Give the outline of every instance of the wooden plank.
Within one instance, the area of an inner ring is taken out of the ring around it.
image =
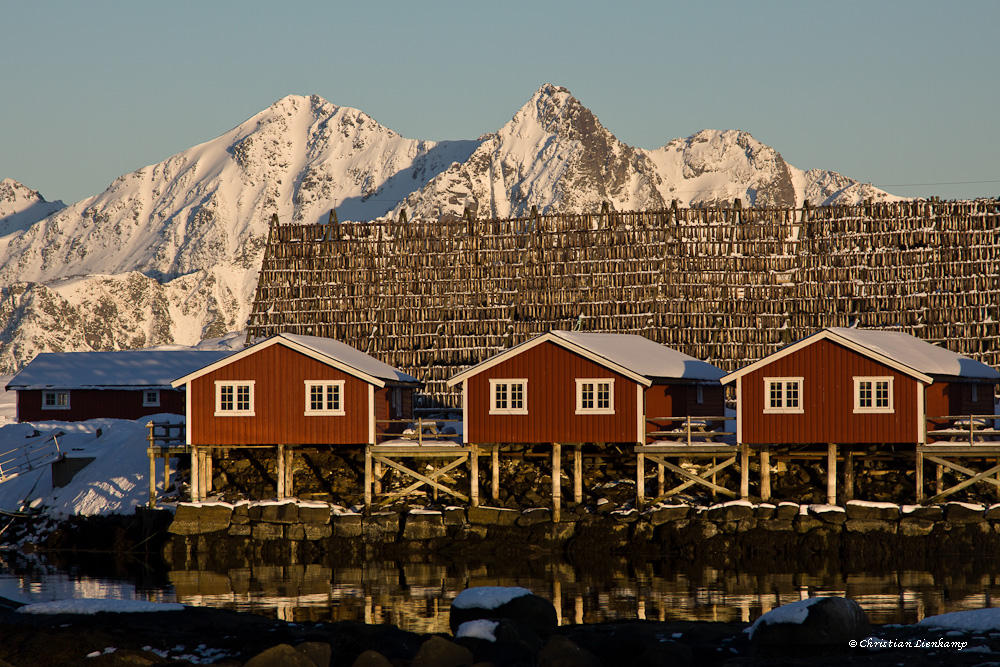
[[[373,459],[380,461],[384,464],[397,470],[408,476],[412,477],[418,481],[402,490],[389,494],[380,503],[387,504],[401,497],[405,496],[425,484],[465,501],[469,501],[468,497],[435,481],[440,476],[460,465],[468,459],[468,455],[464,454],[454,461],[442,467],[431,472],[429,476],[422,474],[386,457],[373,454]]]
[[[731,457],[707,470],[700,476],[690,472],[656,455],[646,455],[651,459],[663,464],[670,470],[684,478],[689,480],[667,491],[663,497],[675,494],[693,485],[698,484],[735,498],[738,494],[723,487],[712,483],[708,477],[733,464],[737,460],[736,456]],[[658,501],[662,498],[658,498],[652,502]]]

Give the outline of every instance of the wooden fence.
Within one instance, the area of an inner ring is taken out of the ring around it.
[[[570,215],[537,215],[525,218],[480,220],[468,217],[426,221],[335,222],[312,225],[272,225],[249,325],[248,342],[282,331],[334,337],[427,381],[427,401],[446,406],[460,406],[459,394],[444,383],[456,373],[534,335],[556,328],[637,333],[731,371],[828,325],[901,330],[997,367],[1000,363],[1000,200],[947,202],[925,201],[798,209],[714,208]]]

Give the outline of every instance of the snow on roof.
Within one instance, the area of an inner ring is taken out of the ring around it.
[[[903,332],[832,327],[827,330],[834,334],[922,373],[929,375],[936,375],[996,379],[1000,379],[1000,372],[980,362],[927,342]]]
[[[571,331],[551,331],[554,336],[584,348],[595,354],[645,377],[654,378],[671,378],[710,381],[717,381],[724,376],[725,372],[709,363],[702,361],[639,335],[631,334],[575,332]]]
[[[50,353],[39,354],[5,385],[7,389],[29,390],[46,389],[121,388],[134,387],[167,389],[171,387],[172,380],[225,357],[232,353],[227,351],[179,350],[138,350]]]
[[[335,339],[288,333],[281,333],[279,337],[292,341],[310,349],[319,354],[335,360],[376,378],[398,382],[417,383],[418,379],[399,370],[375,358],[370,355]]]
[[[636,334],[600,333],[561,331],[551,331],[536,336],[460,373],[448,380],[448,385],[452,386],[534,346],[548,341],[580,354],[600,364],[604,365],[648,386],[652,379],[666,378],[708,382],[717,382],[725,375],[724,371],[710,364]]]

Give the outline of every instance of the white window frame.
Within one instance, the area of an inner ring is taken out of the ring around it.
[[[43,410],[67,410],[71,409],[71,394],[70,390],[46,390],[42,392],[42,404],[41,406]],[[53,405],[48,405],[46,400],[48,396],[54,396],[55,398]],[[65,403],[60,403],[59,400],[60,396],[65,396]]]
[[[490,405],[489,414],[494,415],[528,415],[528,380],[524,378],[507,378],[505,379],[490,379],[489,382],[490,389],[489,394]],[[519,409],[510,407],[511,399],[511,386],[520,385],[522,397],[522,405]],[[497,407],[498,392],[501,386],[505,388],[507,407]]]
[[[305,390],[305,405],[304,416],[343,416],[346,414],[345,409],[345,381],[341,380],[304,380]],[[339,400],[339,408],[335,409],[322,408],[317,410],[312,408],[312,389],[319,386],[323,391],[323,405],[326,406],[329,398],[328,393],[328,387],[336,387]]]
[[[160,389],[145,389],[141,392],[143,397],[142,404],[143,407],[160,407]],[[154,396],[153,400],[150,400],[150,396]]]
[[[615,414],[615,403],[614,378],[576,378],[576,414]],[[599,407],[598,401],[599,385],[603,384],[608,385],[608,406]],[[594,396],[592,398],[594,405],[591,407],[584,407],[584,386],[588,384],[593,385]]]
[[[894,413],[894,378],[890,376],[853,376],[854,410],[854,414],[872,413],[878,413],[887,414]],[[887,383],[888,404],[881,406],[875,404],[877,399],[877,383]],[[870,398],[872,405],[866,406],[861,406],[861,389],[863,383],[870,383],[872,394]]]
[[[804,413],[804,377],[763,377],[764,397],[763,413],[768,414],[799,414]],[[771,385],[775,383],[781,383],[781,405],[776,407],[771,405]],[[797,395],[796,399],[797,405],[793,406],[788,406],[788,388],[790,384],[797,384]]]
[[[251,380],[242,380],[238,381],[230,380],[216,380],[215,385],[215,416],[222,417],[251,417],[255,416],[255,381]],[[222,389],[225,387],[233,387],[233,410],[222,410]],[[249,388],[249,410],[238,410],[238,395],[240,387],[245,387]]]

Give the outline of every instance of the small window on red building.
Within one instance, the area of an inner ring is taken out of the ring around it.
[[[489,414],[528,414],[527,401],[527,379],[490,379],[491,397]]]
[[[70,392],[67,390],[63,391],[43,391],[42,409],[51,410],[66,410],[70,409]]]
[[[854,413],[894,413],[893,388],[893,379],[890,375],[885,377],[854,377]]]
[[[803,413],[803,402],[802,391],[803,377],[787,377],[781,378],[769,377],[764,379],[764,413]]]

